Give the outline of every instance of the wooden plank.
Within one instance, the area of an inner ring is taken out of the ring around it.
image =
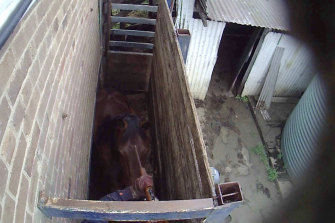
[[[111,19],[110,15],[111,9],[111,0],[107,0],[105,3],[105,9],[106,11],[104,17],[105,15],[105,19],[106,23],[104,28],[105,38],[105,51],[104,53],[107,60],[108,60],[108,44],[110,39],[110,35]]]
[[[116,51],[119,53],[113,53],[109,50],[108,70],[106,70],[105,81],[105,87],[113,88],[122,91],[148,91],[152,60],[153,56],[149,52],[149,54],[138,52],[128,53],[128,52],[121,53],[121,51]],[[129,49],[127,48],[122,48],[126,51]]]
[[[158,7],[156,6],[143,5],[129,4],[122,4],[112,3],[112,9],[128,10],[143,11],[153,12],[157,12]]]
[[[182,88],[186,87],[181,86],[177,74],[179,71],[174,69],[178,67],[177,63],[180,62],[173,57],[173,50],[168,42],[170,42],[161,37],[168,37],[169,35],[163,29],[161,34],[156,41],[160,41],[160,45],[164,45],[167,54],[157,49],[157,57],[159,61],[159,67],[164,67],[164,69],[159,69],[165,79],[160,89],[164,91],[165,95],[163,96],[165,103],[169,103],[165,109],[168,111],[166,118],[166,124],[169,128],[168,132],[172,132],[168,140],[172,140],[172,144],[177,143],[177,144],[169,148],[170,152],[174,157],[172,160],[178,161],[178,163],[184,162],[187,165],[182,165],[170,168],[171,164],[168,160],[165,165],[170,170],[168,174],[172,174],[177,179],[173,180],[178,182],[182,185],[187,185],[189,191],[184,191],[184,196],[189,196],[189,198],[199,198],[202,194],[202,189],[201,178],[199,180],[197,162],[194,158],[193,153],[192,137],[189,135],[187,119],[184,115],[187,109],[184,101],[182,97]],[[170,67],[165,67],[164,64],[168,65],[169,63],[174,64]],[[174,197],[174,199],[182,199],[182,197]],[[174,115],[178,113],[178,116]],[[176,149],[178,148],[184,148],[182,149]]]
[[[246,82],[249,76],[251,70],[254,64],[260,50],[262,46],[266,35],[269,33],[270,29],[267,29],[263,30],[259,41],[255,50],[253,54],[250,62],[247,69],[239,86],[238,91],[237,91],[239,95],[241,95],[244,88]]]
[[[112,54],[122,54],[131,55],[146,56],[153,56],[153,53],[148,53],[138,52],[124,51],[120,51],[110,50],[109,53]]]
[[[230,214],[233,209],[241,205],[242,201],[233,202],[218,206],[214,206],[213,202],[213,198],[186,200],[164,201],[99,201],[87,200],[65,199],[60,198],[46,197],[44,192],[41,192],[37,206],[43,214],[50,218],[57,217],[75,219],[83,219],[95,221],[130,221],[134,222],[143,221],[165,221],[169,220],[206,219],[205,223],[219,223]]]
[[[40,196],[38,206],[41,211],[48,217],[58,217],[76,219],[99,220],[126,221],[139,221],[162,220],[175,220],[201,218],[205,218],[211,215],[211,213],[217,209],[213,206],[213,198],[189,200],[167,201],[103,201],[81,200],[70,199],[52,198]],[[220,209],[230,208],[231,204],[224,206],[220,206]]]
[[[274,54],[271,60],[269,70],[266,77],[265,82],[261,91],[259,99],[255,107],[262,110],[266,110],[270,108],[271,103],[271,99],[273,95],[275,88],[277,80],[282,57],[284,52],[284,48],[280,47],[276,47]]]
[[[111,29],[112,34],[117,35],[127,35],[134,36],[149,37],[153,37],[155,36],[155,32],[148,31],[132,30],[115,29]]]
[[[186,199],[208,197],[212,196],[213,192],[213,183],[210,174],[209,166],[199,123],[197,119],[194,103],[189,90],[185,75],[185,69],[182,56],[179,48],[171,16],[165,1],[160,1],[157,15],[157,19],[153,63],[153,73],[151,78],[154,97],[154,110],[155,124],[159,123],[155,132],[159,135],[158,146],[159,151],[157,160],[161,163],[160,172],[163,183],[161,194],[164,194],[164,199]]]
[[[111,19],[113,23],[121,22],[122,23],[129,23],[142,24],[155,25],[156,23],[156,19],[141,18],[129,17],[123,17],[115,16],[111,16]]]
[[[149,49],[153,49],[153,47],[154,45],[150,43],[141,43],[135,42],[119,41],[110,41],[109,44],[111,46],[121,47],[132,48],[136,48]]]

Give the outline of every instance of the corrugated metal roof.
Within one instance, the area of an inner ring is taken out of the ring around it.
[[[284,0],[211,0],[207,2],[207,7],[208,17],[215,21],[219,21],[235,23],[239,24],[256,26],[261,27],[270,28],[280,30],[289,30],[289,23],[288,14]]]

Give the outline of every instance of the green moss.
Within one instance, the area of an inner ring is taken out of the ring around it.
[[[248,101],[248,97],[246,96],[242,96],[238,95],[234,98],[244,103],[247,103]]]
[[[120,10],[118,9],[112,9],[112,15],[114,16],[119,14]]]
[[[259,156],[260,159],[265,166],[267,171],[268,179],[268,180],[272,182],[275,181],[278,177],[278,173],[276,169],[271,167],[270,167],[266,153],[262,144],[260,144],[252,148],[251,149],[252,152]]]
[[[277,169],[272,168],[268,168],[267,171],[268,176],[268,180],[272,182],[276,180],[278,178],[278,174],[276,170]]]

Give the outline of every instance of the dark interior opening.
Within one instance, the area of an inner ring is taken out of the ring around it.
[[[127,79],[120,88],[110,86],[110,82],[101,83],[101,78],[98,83],[97,96],[96,101],[102,91],[109,92],[117,91],[126,96],[130,106],[135,112],[141,123],[149,123],[149,135],[150,145],[149,151],[146,156],[148,161],[142,165],[150,176],[154,176],[153,153],[153,146],[154,146],[152,133],[151,120],[151,112],[150,114],[151,107],[149,99],[149,92],[146,90],[139,90],[133,87],[132,79]],[[89,193],[89,200],[98,200],[108,194],[124,188],[131,185],[125,185],[119,182],[122,177],[119,172],[122,172],[120,164],[118,161],[111,161],[112,173],[110,175],[106,172],[107,170],[99,158],[99,147],[95,143],[95,135],[93,135],[93,140],[92,144],[90,168]],[[104,72],[102,79],[109,80],[109,75],[117,77],[121,68],[119,69],[113,65],[112,67]],[[96,103],[95,114],[95,118],[96,120],[99,108]],[[136,66],[130,65],[132,69],[137,69]],[[113,156],[118,157],[117,153],[113,154]],[[155,189],[155,194],[157,197],[156,187]],[[123,62],[127,64],[127,59]],[[94,128],[99,128],[99,126],[94,126]],[[118,175],[114,173],[118,171]],[[111,60],[113,60],[113,54],[112,56]],[[120,65],[124,67],[125,64]],[[132,70],[128,72],[134,72]],[[99,132],[95,133],[99,135]],[[123,185],[121,188],[120,185]]]
[[[125,185],[122,187],[118,186],[121,185],[119,181],[122,176],[118,176],[116,179],[112,177],[116,173],[106,174],[106,170],[102,164],[98,157],[100,147],[96,146],[94,140],[93,142],[91,156],[90,174],[89,193],[89,199],[98,200],[102,197],[117,190],[124,189],[124,187],[131,185]],[[118,91],[126,96],[128,100],[131,107],[135,110],[136,114],[142,122],[146,122],[150,123],[149,112],[149,107],[148,92],[140,92]],[[150,143],[150,151],[147,155],[148,162],[143,165],[149,175],[153,175],[153,167],[152,163],[153,159],[152,154],[152,147],[153,143]],[[117,161],[111,161],[112,170],[120,173],[122,168]],[[115,89],[111,89],[102,87],[98,91],[97,96],[100,91],[112,91]],[[98,108],[96,106],[96,113]],[[114,179],[109,179],[108,177],[113,178]],[[117,154],[114,155],[117,156]]]
[[[237,95],[236,91],[239,86],[247,69],[258,42],[259,41],[262,28],[250,26],[231,23],[227,23],[224,30],[220,43],[217,59],[213,72],[212,81],[218,81],[222,82],[223,88],[225,92],[230,92]]]

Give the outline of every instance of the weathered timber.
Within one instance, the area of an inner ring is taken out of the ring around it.
[[[180,51],[171,16],[167,6],[166,1],[160,1],[157,15],[157,19],[153,63],[153,72],[151,77],[151,81],[154,121],[154,132],[157,137],[157,164],[160,175],[161,187],[161,193],[164,199],[194,199],[198,198],[211,197],[213,193],[213,183],[210,174],[208,161],[200,128],[199,122],[196,116],[194,102],[191,96],[185,74],[185,70],[182,56]]]
[[[113,23],[119,23],[117,22],[124,23],[128,23],[143,24],[154,25],[156,24],[156,20],[154,19],[141,18],[131,17],[123,17],[115,16],[111,16],[111,19]]]
[[[150,31],[133,30],[114,29],[111,29],[112,34],[115,35],[126,35],[133,36],[150,37],[154,37],[155,33]]]
[[[124,51],[116,51],[110,50],[109,53],[112,54],[120,54],[131,55],[146,56],[153,56],[153,53],[144,53],[140,52]]]
[[[106,71],[104,87],[109,88],[113,88],[122,91],[130,91],[137,92],[148,91],[152,60],[153,57],[151,53],[133,52],[109,51],[108,69]]]
[[[111,46],[119,47],[132,48],[136,48],[149,49],[153,49],[153,44],[149,43],[130,42],[126,41],[110,41],[109,44]]]
[[[228,216],[231,210],[239,206],[241,202],[234,202],[218,206],[214,206],[212,198],[188,200],[168,201],[102,201],[82,200],[47,197],[42,191],[39,198],[38,207],[47,217],[58,217],[74,219],[81,219],[102,221],[130,221],[134,222],[141,221],[159,221],[176,220],[199,219],[207,218],[207,223],[221,223],[222,217],[224,216]]]
[[[144,11],[153,12],[157,12],[157,6],[142,5],[130,4],[124,4],[112,3],[112,8],[114,9],[127,10]]]

